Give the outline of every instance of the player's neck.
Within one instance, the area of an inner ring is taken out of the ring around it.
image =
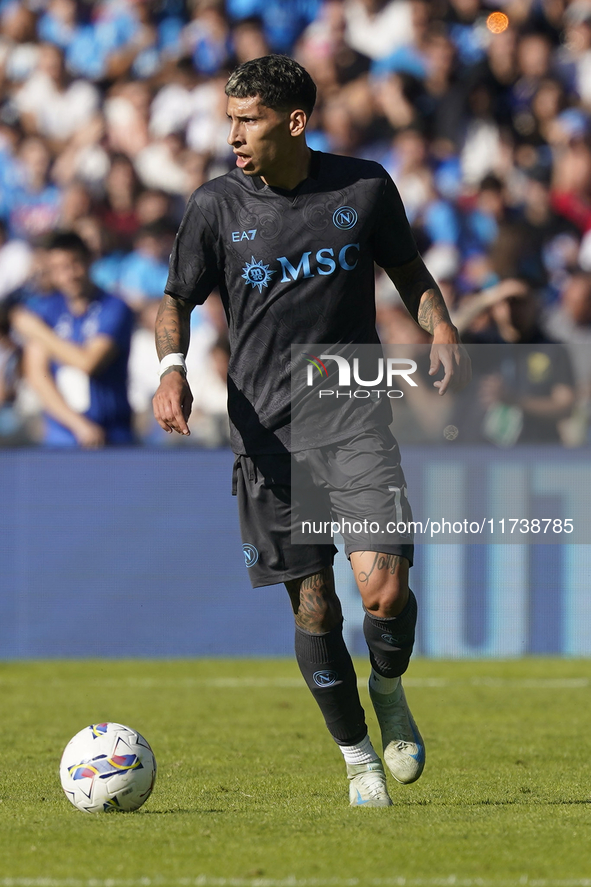
[[[295,189],[298,185],[308,177],[311,160],[311,151],[304,142],[294,154],[294,156],[283,160],[280,168],[269,171],[265,176],[261,176],[262,181],[270,187],[288,191]]]
[[[92,284],[89,280],[81,289],[74,292],[63,292],[70,311],[73,315],[81,315],[85,314],[91,300],[91,296],[93,288]]]

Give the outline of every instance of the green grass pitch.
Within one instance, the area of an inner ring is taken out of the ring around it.
[[[427,743],[427,765],[422,779],[412,787],[389,782],[394,806],[386,809],[349,809],[343,762],[292,660],[39,662],[0,664],[0,887],[303,887],[353,887],[357,885],[497,887],[591,887],[591,661],[533,659],[517,661],[414,661],[405,682],[409,701]],[[119,721],[138,729],[152,744],[160,768],[154,794],[139,812],[88,816],[75,810],[64,797],[58,779],[58,762],[66,742],[86,724],[108,720]],[[379,735],[364,685],[360,688],[375,745]],[[368,662],[357,662],[364,684]]]

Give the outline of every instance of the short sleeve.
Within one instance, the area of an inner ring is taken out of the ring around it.
[[[418,252],[417,247],[404,208],[399,192],[389,175],[385,173],[372,240],[374,261],[380,266],[384,268],[396,267],[405,264],[415,258]]]
[[[29,310],[34,313],[40,318],[49,326],[53,328],[57,318],[54,296],[32,296],[25,301],[24,306]]]
[[[198,189],[191,197],[187,205],[184,216],[178,231],[170,258],[168,278],[165,288],[166,293],[195,305],[203,303],[211,292],[218,284],[218,260],[216,246],[216,240],[209,224],[197,202]]]
[[[96,335],[102,334],[110,337],[120,346],[124,346],[130,336],[133,323],[133,313],[129,307],[123,300],[113,297],[103,302],[98,321]]]

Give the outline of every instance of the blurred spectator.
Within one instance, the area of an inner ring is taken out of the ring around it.
[[[489,334],[491,343],[528,344],[548,343],[552,341],[544,333],[541,326],[541,314],[539,301],[533,289],[525,283],[496,300],[491,309],[491,314],[494,324],[494,328]],[[481,336],[479,341],[486,341],[487,336]]]
[[[496,273],[501,277],[518,277],[526,279],[535,287],[544,291],[546,302],[555,299],[567,269],[576,263],[579,246],[579,234],[575,225],[553,211],[546,171],[533,169],[525,179],[524,202],[519,212],[514,213],[512,218],[500,223],[498,236],[491,244],[491,256]]]
[[[500,446],[511,446],[517,443],[543,444],[561,442],[564,438],[563,421],[570,418],[575,400],[575,382],[570,357],[565,348],[549,339],[541,328],[539,303],[532,289],[521,281],[507,281],[475,298],[474,304],[468,306],[463,318],[457,315],[460,329],[477,316],[477,311],[490,313],[491,324],[488,329],[464,338],[482,343],[513,345],[510,350],[496,348],[472,351],[474,362],[474,379],[471,388],[459,396],[456,408],[457,421],[464,422],[463,438],[475,441],[485,439]]]
[[[11,305],[21,302],[25,303],[35,297],[44,297],[52,292],[52,285],[49,271],[48,256],[45,239],[41,237],[33,240],[30,244],[29,265],[28,272],[22,283],[10,292],[5,299]],[[11,246],[20,242],[13,240],[6,245]]]
[[[465,67],[478,63],[484,58],[487,39],[486,33],[482,27],[484,15],[479,0],[450,0],[445,18],[448,28],[448,33],[456,48],[461,65]]]
[[[18,427],[18,420],[13,411],[13,406],[16,395],[17,382],[19,373],[20,353],[10,334],[11,330],[9,318],[9,307],[5,302],[0,304],[0,443],[4,442],[13,435]]]
[[[181,35],[181,46],[183,54],[190,56],[195,70],[202,74],[209,75],[214,75],[229,62],[231,50],[230,31],[222,0],[192,0],[192,20],[184,29]]]
[[[224,89],[227,78],[225,74],[198,85],[192,93],[192,114],[187,126],[186,136],[188,146],[198,154],[208,154],[218,159],[227,159],[230,152],[227,142],[228,130],[226,111],[226,98]]]
[[[77,29],[77,5],[75,0],[50,0],[39,20],[37,30],[40,39],[54,44],[63,49],[67,48],[75,37]]]
[[[232,67],[253,59],[269,54],[270,48],[266,39],[261,19],[255,16],[237,22],[232,29],[232,48],[233,52]],[[341,6],[340,1],[337,5]]]
[[[123,248],[130,247],[133,237],[139,226],[136,210],[136,200],[140,190],[140,183],[131,160],[123,154],[113,154],[110,169],[105,180],[105,195],[103,204],[99,208],[99,213],[104,225],[114,232]]]
[[[282,53],[289,53],[304,30],[317,16],[321,8],[321,0],[227,0],[226,7],[229,16],[234,20],[241,20],[255,16],[260,17],[263,24],[266,39],[272,51]]]
[[[155,323],[160,301],[152,300],[142,306],[137,313],[137,323],[132,336],[129,363],[128,395],[134,418],[134,431],[144,441],[157,441],[162,439],[162,431],[153,416],[152,399],[158,386],[159,362],[154,345]]]
[[[74,227],[78,220],[89,214],[91,206],[91,197],[84,185],[76,181],[72,181],[63,191],[59,226],[64,230],[68,230]]]
[[[44,234],[55,228],[58,223],[61,210],[62,196],[59,189],[51,183],[49,175],[51,155],[44,141],[37,137],[29,137],[21,143],[17,157],[17,170],[18,180],[13,190],[8,196],[8,209],[10,233],[14,237],[28,239]]]
[[[553,171],[552,194],[552,204],[555,210],[570,220],[583,232],[591,229],[591,150],[585,140],[586,128],[574,135],[567,145],[557,152]]]
[[[567,77],[587,108],[591,108],[591,8],[586,0],[575,0],[565,9],[564,20],[565,28],[562,48],[557,54],[561,72]]]
[[[497,176],[487,175],[481,181],[478,190],[472,203],[472,208],[466,207],[464,219],[463,242],[463,248],[466,253],[481,252],[489,248],[494,242],[498,235],[500,225],[507,215],[504,184]]]
[[[118,77],[131,70],[139,76],[152,73],[157,36],[150,17],[149,9],[145,9],[143,3],[136,4],[125,2],[114,3],[108,0],[92,4],[90,21],[80,20],[67,37],[66,59],[68,68],[74,74],[95,81]],[[152,66],[143,64],[144,53],[152,62]],[[49,11],[59,21],[59,16],[54,8]],[[61,33],[66,36],[63,28]]]
[[[475,185],[488,174],[495,174],[504,179],[506,172],[501,128],[494,114],[494,98],[490,87],[482,82],[472,86],[467,94],[465,114],[462,124],[463,137],[461,145],[461,164],[463,179],[468,185]]]
[[[298,57],[311,74],[317,85],[320,97],[332,94],[342,86],[354,82],[367,73],[370,67],[370,59],[365,55],[357,51],[347,42],[346,35],[347,28],[344,4],[338,0],[327,0],[322,5],[319,16],[305,31],[298,45]]]
[[[227,377],[230,352],[230,345],[226,336],[219,336],[212,345],[205,364],[194,383],[194,397],[191,416],[188,423],[192,434],[201,445],[212,447],[229,446],[230,434],[227,406]]]
[[[116,238],[112,230],[106,227],[97,215],[88,215],[80,218],[73,224],[73,230],[79,235],[86,245],[92,257],[90,276],[93,283],[100,288],[110,293],[117,294],[118,290],[122,263],[127,253],[116,245]]]
[[[5,80],[12,83],[21,83],[29,78],[37,65],[38,49],[35,31],[35,14],[23,4],[15,1],[4,4],[0,12],[0,86]]]
[[[166,82],[157,93],[151,103],[149,129],[151,136],[155,138],[163,138],[172,133],[178,132],[186,127],[191,116],[193,100],[192,91],[196,85],[197,77],[190,58],[184,57],[177,61],[171,70]]]
[[[137,220],[139,226],[145,226],[158,221],[167,220],[177,216],[179,223],[182,216],[182,207],[180,212],[175,212],[175,205],[173,200],[170,195],[160,190],[154,189],[147,189],[140,192],[137,197],[135,205],[135,209]]]
[[[492,113],[495,119],[502,127],[511,123],[512,115],[512,90],[518,76],[517,53],[517,32],[510,27],[503,32],[491,36],[486,47],[486,57],[472,65],[466,72],[466,81],[469,87],[481,82],[487,89],[492,99]]]
[[[144,81],[129,81],[118,83],[112,88],[104,105],[107,138],[111,149],[133,158],[149,143],[149,134],[148,130],[151,93],[150,87]]]
[[[347,26],[346,37],[351,47],[371,59],[381,59],[391,54],[397,47],[410,44],[414,37],[411,3],[406,0],[345,0],[345,11]]]
[[[204,182],[232,168],[224,87],[231,67],[274,50],[295,56],[309,69],[318,86],[318,101],[308,131],[312,149],[366,157],[385,164],[401,191],[419,248],[470,339],[500,343],[517,334],[518,299],[532,287],[537,291],[535,336],[545,332],[566,342],[587,339],[582,293],[591,263],[591,21],[588,0],[510,0],[508,29],[495,35],[485,25],[492,7],[481,0],[170,0],[156,4],[144,0],[46,0],[32,4],[0,0],[0,223],[0,299],[27,300],[35,293],[52,293],[39,238],[61,226],[78,232],[92,253],[91,280],[107,292],[125,296],[138,311],[136,331],[149,353],[151,317],[161,295],[173,226],[178,226],[189,194]],[[191,355],[195,379],[210,377],[212,347],[221,367],[225,324],[221,302],[209,299],[213,307],[193,311]],[[383,338],[415,342],[417,335],[389,281],[379,277],[378,321]],[[216,412],[223,390],[213,382],[220,398],[196,409],[204,433],[195,431],[190,442],[211,445],[218,439]],[[33,403],[19,383],[13,414],[32,413]],[[431,434],[419,415],[413,419],[416,432]],[[148,422],[147,440],[161,443]]]
[[[162,298],[168,274],[168,258],[172,249],[176,231],[175,227],[164,221],[156,221],[139,229],[134,241],[134,250],[125,257],[120,266],[118,291],[130,306],[136,309],[140,308],[146,300]]]
[[[130,407],[127,398],[127,367],[132,327],[132,313],[122,301],[94,287],[88,276],[90,254],[83,241],[74,233],[64,232],[53,234],[47,245],[51,282],[56,291],[44,297],[30,300],[25,307],[16,306],[11,313],[11,325],[25,340],[24,362],[26,378],[41,400],[45,416],[43,441],[46,445],[94,448],[109,444],[132,443]]]
[[[189,189],[190,177],[185,165],[187,157],[186,147],[182,134],[172,132],[158,140],[154,140],[139,152],[135,159],[135,167],[144,185],[150,188],[163,190],[168,193],[189,196],[195,188]]]
[[[560,299],[545,316],[543,320],[543,328],[553,340],[569,344],[573,366],[580,394],[588,401],[591,397],[591,273],[578,271],[572,274],[563,289]]]
[[[518,77],[512,89],[511,98],[513,121],[514,128],[519,133],[528,131],[531,126],[531,105],[535,95],[544,79],[551,75],[552,63],[552,44],[550,38],[545,32],[526,32],[520,37],[517,47],[517,61]]]
[[[8,240],[6,226],[0,219],[0,303],[10,293],[23,285],[31,272],[32,262],[32,251],[30,245],[24,240]]]
[[[75,133],[57,156],[52,169],[52,177],[56,184],[65,189],[72,181],[82,182],[94,198],[101,196],[104,188],[104,181],[110,169],[111,161],[109,154],[104,144],[105,126],[103,115],[97,112],[92,119]]]
[[[65,70],[62,51],[56,46],[48,43],[40,46],[36,70],[16,94],[15,103],[20,115],[21,123],[28,133],[43,136],[58,146],[63,146],[72,135],[89,122],[98,107],[99,93],[93,85],[81,79],[71,82]]]
[[[485,412],[482,423],[482,432],[485,437],[498,445],[509,446],[515,443],[528,444],[555,444],[561,442],[561,421],[570,416],[574,401],[574,390],[572,372],[566,351],[559,345],[549,346],[541,346],[515,349],[510,358],[503,361],[499,372],[482,379],[480,385],[480,400]]]

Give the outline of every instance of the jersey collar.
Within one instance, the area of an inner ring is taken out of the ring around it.
[[[251,180],[256,190],[260,191],[267,190],[282,196],[290,197],[294,197],[298,195],[304,186],[310,179],[317,180],[319,175],[321,162],[321,152],[317,151],[311,150],[310,166],[307,178],[302,181],[293,190],[286,190],[279,188],[271,188],[258,176],[253,176]]]

